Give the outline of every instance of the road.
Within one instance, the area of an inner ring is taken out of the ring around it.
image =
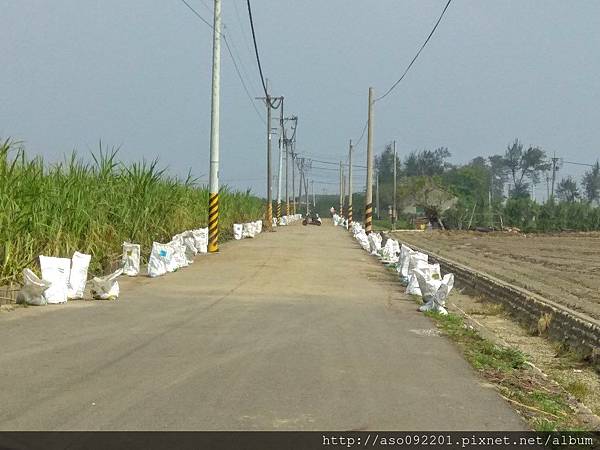
[[[394,278],[376,259],[366,254],[345,231],[327,224],[320,227],[295,225],[251,239],[223,244],[219,255],[200,256],[192,266],[159,279],[123,279],[120,299],[115,302],[74,302],[68,305],[30,308],[0,315],[0,378],[0,430],[502,430],[526,429],[523,420],[488,386],[479,379],[448,339],[436,335],[433,323],[417,311]]]

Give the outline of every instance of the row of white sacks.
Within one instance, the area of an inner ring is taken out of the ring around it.
[[[91,255],[75,252],[72,258],[66,258],[39,256],[41,279],[31,269],[24,269],[23,274],[24,285],[17,295],[17,303],[32,305],[56,304],[65,303],[70,299],[83,299],[91,259]],[[193,257],[200,253],[207,253],[208,241],[208,227],[194,230],[189,230],[174,236],[170,242],[166,243],[153,242],[146,273],[150,277],[157,277],[179,269],[193,263]],[[137,276],[140,272],[140,264],[141,248],[139,244],[123,242],[122,267],[108,276],[91,278],[90,283],[92,297],[98,299],[116,299],[119,295],[119,285],[117,279],[120,275]],[[243,225],[247,228],[260,233],[263,229],[261,220]],[[236,229],[234,224],[234,235]]]
[[[447,315],[446,300],[454,284],[454,275],[450,273],[442,277],[439,264],[429,264],[428,255],[417,251],[393,239],[388,239],[382,247],[382,236],[378,233],[371,232],[368,236],[360,223],[352,222],[352,233],[363,248],[371,254],[380,258],[383,263],[394,265],[399,275],[401,282],[407,286],[406,290],[408,294],[422,296],[424,304],[418,310],[423,311],[434,311]]]
[[[91,259],[91,255],[75,252],[72,258],[49,257],[40,255],[39,259],[42,277],[40,278],[31,270],[27,268],[23,271],[24,286],[17,295],[17,303],[40,306],[38,305],[66,303],[68,299],[79,299],[83,298],[87,280],[88,269]],[[90,280],[92,296],[97,299],[116,299],[119,294],[119,286],[116,279],[124,272],[122,268],[109,275],[102,277],[94,277]]]
[[[346,228],[344,229],[348,229],[348,220],[342,216],[337,215],[339,214],[334,214],[332,219],[333,221],[333,225],[336,226],[340,226]]]
[[[262,220],[258,220],[258,221],[241,224],[233,224],[233,235],[235,240],[239,240],[247,238],[253,238],[262,232],[263,225]],[[281,226],[285,226],[296,222],[302,218],[302,214],[297,214],[295,215],[283,216],[278,219],[274,217],[272,220],[272,227]]]

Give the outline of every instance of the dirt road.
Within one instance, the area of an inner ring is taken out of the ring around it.
[[[159,279],[137,278],[122,282],[122,298],[115,302],[80,302],[62,307],[30,308],[0,315],[0,377],[4,382],[0,394],[0,429],[35,430],[352,430],[374,429],[401,430],[494,430],[523,429],[526,425],[494,391],[482,383],[448,340],[437,335],[431,321],[416,311],[415,303],[405,297],[395,278],[357,245],[345,231],[327,224],[321,227],[294,226],[250,240],[223,244],[220,254],[201,257],[191,267]]]
[[[399,232],[396,237],[405,243],[412,244],[529,290],[572,309],[588,315],[596,319],[600,318],[600,233],[567,233],[559,235],[550,235],[461,232],[437,232]]]

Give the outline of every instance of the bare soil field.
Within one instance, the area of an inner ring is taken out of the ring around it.
[[[395,232],[395,237],[408,245],[413,244],[438,255],[455,261],[531,291],[596,319],[600,319],[600,233],[519,234],[446,231],[420,232]]]

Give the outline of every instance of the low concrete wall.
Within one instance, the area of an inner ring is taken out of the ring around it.
[[[592,363],[596,368],[600,370],[600,322],[592,318],[526,290],[512,285],[506,282],[420,248],[410,245],[414,249],[429,255],[431,259],[439,263],[444,273],[453,273],[458,286],[465,288],[483,296],[492,301],[502,303],[511,315],[526,326],[537,330],[541,320],[541,331],[551,339],[565,345]]]

